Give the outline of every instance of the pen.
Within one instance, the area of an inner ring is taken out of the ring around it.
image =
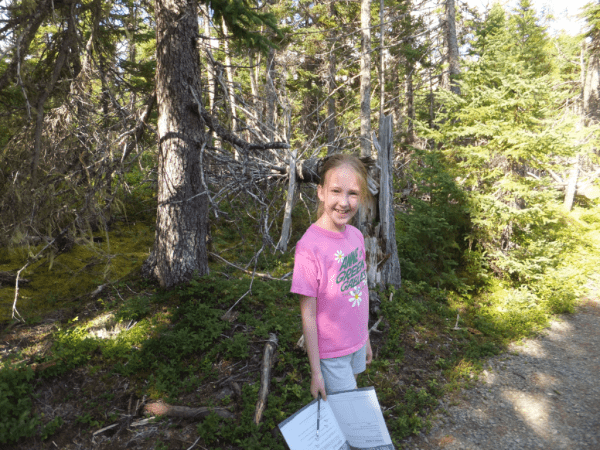
[[[319,435],[320,419],[320,403],[321,395],[319,392],[318,397],[318,402],[317,421],[317,430],[316,435],[318,440]]]

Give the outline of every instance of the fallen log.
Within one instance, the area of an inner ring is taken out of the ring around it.
[[[34,372],[38,372],[56,366],[59,362],[63,362],[61,358],[57,358],[57,359],[41,363],[36,363],[25,365],[20,365],[29,361],[28,359],[11,362],[7,363],[4,367],[7,369],[15,370],[19,370],[27,367],[31,368]]]
[[[258,400],[256,407],[254,421],[258,425],[266,408],[267,397],[269,392],[270,374],[272,363],[272,358],[275,352],[278,342],[277,336],[274,333],[270,333],[270,337],[265,346],[261,370],[261,384],[258,396]]]
[[[151,415],[184,418],[206,418],[209,414],[214,413],[223,418],[228,419],[234,418],[234,414],[224,408],[218,407],[202,407],[194,408],[182,406],[176,406],[167,404],[161,401],[146,404],[144,408],[144,413]]]

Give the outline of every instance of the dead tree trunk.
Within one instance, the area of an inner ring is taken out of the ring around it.
[[[580,83],[581,87],[579,107],[579,114],[581,118],[581,122],[585,123],[584,103],[585,87],[586,74],[585,71],[585,61],[586,43],[583,39],[581,44],[580,59]]]
[[[566,211],[570,211],[572,208],[576,192],[580,168],[580,157],[581,156],[577,155],[575,163],[571,171],[566,190],[565,195],[564,203],[564,207]]]
[[[336,67],[336,57],[333,47],[330,52],[328,64],[328,95],[327,126],[327,132],[328,154],[333,154],[336,149],[336,108],[334,94],[336,87],[335,79]]]
[[[460,73],[459,56],[455,20],[455,5],[454,0],[446,0],[446,16],[447,28],[446,26],[447,36],[449,72],[450,91],[460,96],[460,87],[457,82],[457,78]]]
[[[277,94],[274,83],[275,77],[275,50],[270,48],[266,63],[267,64],[266,71],[266,109],[265,118],[267,127],[267,131],[266,135],[269,140],[273,140],[275,135],[276,110],[277,100]]]
[[[381,273],[381,282],[384,286],[390,284],[398,288],[401,283],[401,271],[398,254],[395,231],[395,219],[393,201],[393,162],[394,158],[393,137],[393,125],[392,116],[384,116],[380,127],[379,146],[378,150],[379,154],[378,161],[380,165],[379,210],[380,222],[379,239],[383,255],[381,259],[378,263],[377,268]]]
[[[378,191],[375,200],[377,210],[373,214],[372,218],[379,217],[379,223],[375,225],[373,220],[363,224],[361,230],[364,236],[367,265],[367,274],[368,284],[370,289],[391,284],[399,288],[401,281],[401,275],[395,235],[395,222],[393,204],[393,143],[392,139],[393,131],[393,124],[391,115],[385,117],[380,126],[380,135],[378,140],[374,134],[372,141],[378,152],[378,164],[381,170],[375,171],[371,167],[370,174],[372,186],[374,180],[379,180]]]
[[[413,81],[414,65],[412,58],[408,58],[407,65],[405,99],[406,97],[406,113],[407,135],[407,144],[412,145],[416,139],[414,128],[415,113],[414,102],[414,90]]]
[[[332,154],[335,153],[336,147],[336,103],[334,95],[336,88],[336,83],[335,79],[337,62],[335,48],[338,43],[334,40],[330,48],[330,52],[328,60],[327,87],[328,87],[327,114],[327,142],[328,154]],[[337,18],[337,11],[335,7],[335,2],[330,2],[329,7],[329,12],[332,18]]]
[[[290,152],[289,167],[289,176],[288,189],[281,235],[280,239],[277,245],[277,250],[284,252],[287,250],[287,246],[291,234],[292,218],[292,212],[297,186],[297,175],[296,171],[297,149],[293,148]]]
[[[592,47],[590,52],[584,87],[584,109],[585,121],[587,125],[592,120],[600,120],[600,59]]]
[[[251,101],[251,105],[256,115],[257,116],[248,115],[247,119],[248,127],[251,128],[258,129],[259,127],[258,123],[262,120],[259,108],[258,107],[259,102],[258,83],[257,81],[258,77],[257,73],[258,63],[255,58],[254,51],[249,49],[248,55],[250,84],[252,96]],[[249,129],[246,134],[248,142],[252,142],[252,135]]]
[[[204,123],[192,98],[200,96],[200,63],[197,42],[199,34],[197,18],[196,2],[191,0],[156,0],[157,59],[156,84],[158,111],[158,144],[159,156],[158,179],[158,203],[155,244],[151,255],[144,265],[144,274],[155,276],[163,287],[169,287],[188,281],[196,274],[201,275],[208,273],[206,238],[208,219],[208,207],[207,194],[203,189],[203,169],[201,160],[205,143]]]
[[[384,49],[385,39],[384,10],[385,12],[384,0],[380,0],[380,45],[379,52],[380,62],[379,66],[380,74],[380,105],[379,116],[380,128],[383,122],[385,104],[385,62]]]
[[[209,98],[208,112],[213,114],[216,90],[216,77],[214,63],[214,59],[212,55],[212,46],[210,20],[210,13],[208,5],[203,5],[202,7],[203,13],[205,46],[207,55],[206,65],[208,98]]]
[[[237,115],[234,88],[233,70],[231,56],[228,43],[229,35],[228,29],[224,18],[222,21],[222,29],[225,37],[224,42],[225,62],[226,66],[225,68],[227,79],[227,92],[229,103],[229,112],[231,116],[231,129],[235,132],[237,129]]]

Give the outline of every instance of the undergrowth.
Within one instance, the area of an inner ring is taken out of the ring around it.
[[[101,367],[106,370],[100,381],[108,384],[116,374],[130,380],[133,392],[138,398],[161,399],[176,404],[183,398],[229,407],[238,419],[232,423],[212,415],[197,427],[204,446],[212,448],[284,449],[283,438],[271,432],[283,420],[309,401],[310,370],[305,353],[294,346],[301,334],[298,301],[289,291],[290,282],[254,280],[252,290],[235,308],[236,318],[231,321],[221,320],[222,315],[249,289],[250,279],[214,274],[193,281],[172,291],[163,291],[150,286],[140,293],[121,300],[118,295],[109,295],[98,301],[101,311],[91,320],[73,320],[54,332],[52,350],[48,356],[34,360],[36,364],[56,363],[37,374],[23,365],[0,369],[1,390],[0,442],[12,442],[35,433],[47,437],[60,430],[60,418],[46,424],[32,407],[30,398],[34,389],[43,379],[58,377],[75,368],[82,368],[93,374]],[[480,307],[449,291],[433,288],[426,284],[406,281],[401,290],[382,292],[383,333],[372,337],[376,359],[359,380],[359,385],[375,385],[390,430],[396,443],[425,426],[438,397],[469,382],[479,366],[480,358],[499,352],[509,340],[529,334],[545,324],[545,315],[497,314],[490,312],[499,306],[491,296]],[[267,409],[259,427],[252,422],[260,381],[259,368],[263,346],[270,333],[275,333],[279,341]],[[236,373],[235,368],[247,364],[253,368],[241,378],[243,395],[232,404],[216,400],[203,387]],[[102,409],[89,404],[78,422],[86,430],[108,425]],[[451,331],[458,307],[462,309],[460,331]],[[407,367],[415,367],[423,377],[406,376]],[[465,327],[478,327],[482,335],[471,334]],[[113,293],[126,290],[124,285],[115,285]]]

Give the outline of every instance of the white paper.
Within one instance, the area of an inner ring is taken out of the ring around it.
[[[312,402],[280,425],[279,426],[282,433],[291,450],[338,450],[349,449],[344,436],[331,409],[328,401],[320,400],[320,417],[319,436],[317,439],[317,425],[318,405],[316,400]]]
[[[350,446],[360,449],[368,449],[391,445],[393,445],[374,389],[368,388],[338,393],[328,396],[328,400],[339,425]]]
[[[281,423],[279,427],[287,443],[291,450],[363,450],[395,450],[393,446],[374,388],[370,387],[328,395],[328,401],[321,400],[320,437],[316,438],[318,404],[316,400],[312,402]]]

